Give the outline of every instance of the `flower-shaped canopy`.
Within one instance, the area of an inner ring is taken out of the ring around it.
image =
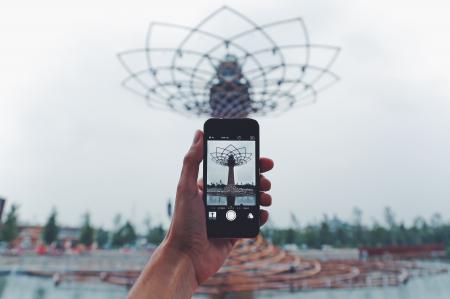
[[[220,165],[227,166],[239,166],[244,164],[251,160],[252,154],[247,152],[246,147],[237,148],[231,144],[224,148],[216,147],[216,151],[210,154],[213,161]]]
[[[187,115],[210,116],[212,112],[210,101],[210,92],[212,87],[218,84],[218,66],[230,55],[236,57],[242,73],[241,83],[246,86],[247,96],[250,100],[249,114],[254,115],[264,115],[274,112],[283,112],[295,106],[315,102],[317,93],[328,87],[339,79],[330,69],[340,51],[337,47],[310,43],[306,26],[301,18],[288,19],[260,25],[233,9],[225,6],[210,14],[195,27],[164,23],[154,23],[150,25],[144,48],[129,50],[118,54],[119,59],[129,74],[122,82],[124,87],[144,97],[149,105],[153,107],[173,110]]]

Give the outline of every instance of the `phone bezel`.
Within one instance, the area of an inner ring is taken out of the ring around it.
[[[239,135],[246,136],[255,136],[255,186],[257,191],[256,194],[256,207],[251,209],[255,211],[256,219],[251,225],[239,225],[239,229],[236,229],[238,223],[234,224],[227,223],[227,225],[221,226],[220,224],[212,225],[208,225],[208,209],[206,197],[206,190],[203,193],[203,199],[205,210],[205,216],[208,238],[254,238],[259,234],[260,228],[260,173],[259,160],[260,156],[259,151],[260,142],[259,129],[259,125],[256,120],[248,118],[233,119],[211,118],[206,121],[204,125],[204,144],[203,167],[203,183],[206,189],[207,184],[207,141],[209,136],[235,136]],[[229,230],[231,226],[233,229]]]

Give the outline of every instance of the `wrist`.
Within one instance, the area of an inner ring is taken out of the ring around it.
[[[170,298],[191,298],[198,285],[195,270],[191,260],[187,255],[179,250],[165,239],[152,255],[148,263],[130,292],[128,297],[129,299]]]
[[[198,282],[194,265],[189,255],[184,252],[174,245],[172,241],[165,239],[158,248],[161,260],[165,263],[171,268],[175,270],[179,274],[179,278],[188,284],[189,288],[192,289],[192,294],[198,286]]]

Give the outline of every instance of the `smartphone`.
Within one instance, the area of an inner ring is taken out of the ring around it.
[[[206,217],[207,233],[209,238],[255,238],[259,232],[260,222],[260,197],[259,188],[260,184],[259,163],[259,124],[255,120],[247,118],[237,119],[229,119],[213,118],[207,120],[204,125],[204,153],[203,162],[204,200]]]

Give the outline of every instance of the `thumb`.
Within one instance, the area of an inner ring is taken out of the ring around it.
[[[199,169],[199,165],[203,158],[203,131],[197,130],[194,136],[193,142],[189,150],[185,156],[183,161],[183,165],[179,183],[177,188],[182,189],[179,191],[192,191],[197,190],[197,181]]]

